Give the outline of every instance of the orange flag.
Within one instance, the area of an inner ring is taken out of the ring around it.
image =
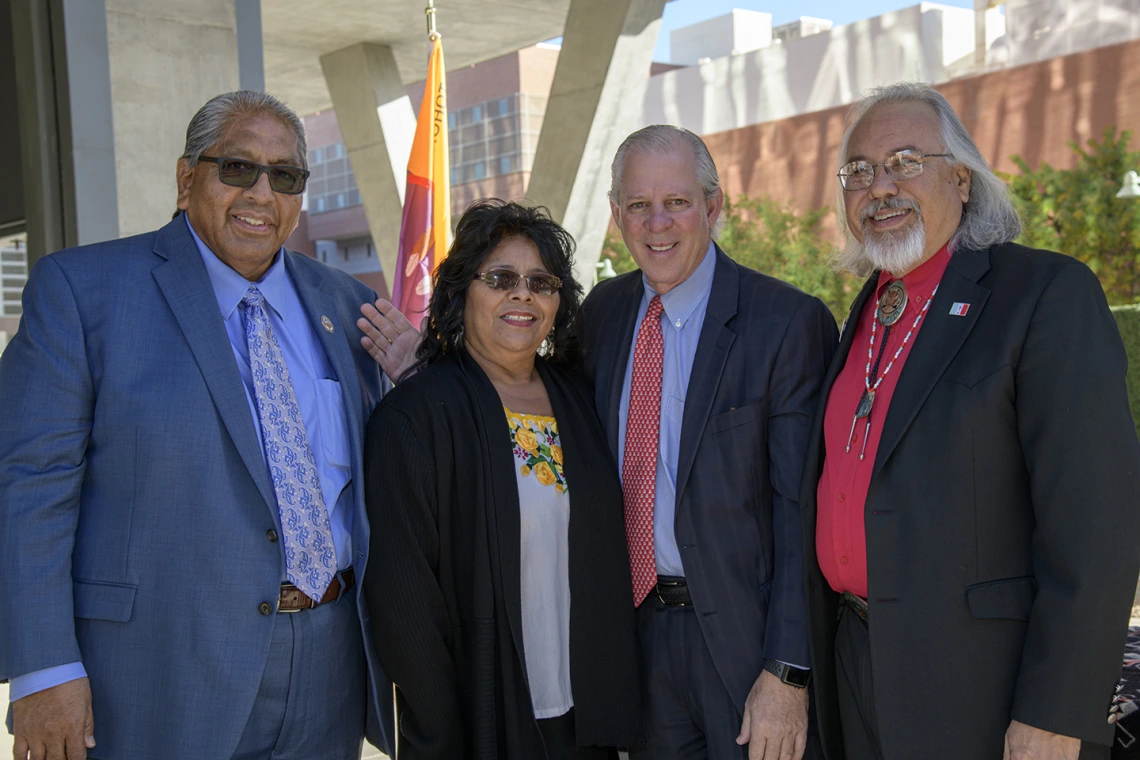
[[[445,73],[441,37],[434,34],[426,82],[408,167],[398,258],[393,289],[393,302],[415,326],[419,326],[427,312],[432,290],[432,275],[447,253],[450,224],[448,130],[447,122]]]

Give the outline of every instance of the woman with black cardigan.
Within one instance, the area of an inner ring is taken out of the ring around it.
[[[473,204],[458,222],[454,244],[437,271],[428,322],[412,373],[385,397],[368,424],[364,466],[372,543],[364,583],[379,660],[397,688],[398,760],[542,760],[616,758],[616,747],[632,745],[640,738],[637,660],[630,574],[625,544],[621,484],[588,390],[570,371],[577,361],[573,330],[582,294],[572,275],[573,239],[541,210],[495,200]]]

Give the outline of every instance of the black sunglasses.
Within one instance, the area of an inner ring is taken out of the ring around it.
[[[557,292],[561,286],[562,282],[560,278],[552,274],[545,273],[525,276],[513,271],[505,269],[494,269],[486,272],[476,273],[475,278],[480,279],[490,288],[497,291],[510,291],[516,288],[520,279],[524,279],[530,292],[538,295],[549,296]]]
[[[299,167],[280,165],[266,166],[244,159],[228,157],[216,157],[201,155],[198,160],[218,164],[218,179],[225,185],[243,188],[254,187],[263,172],[268,176],[270,186],[275,192],[293,195],[303,193],[310,171]]]

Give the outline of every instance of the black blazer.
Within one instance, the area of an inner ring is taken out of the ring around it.
[[[545,756],[528,688],[522,634],[519,500],[509,428],[498,393],[477,363],[462,350],[423,369],[387,394],[369,421],[365,451],[366,498],[372,539],[379,548],[371,553],[364,585],[379,659],[397,688],[398,759],[537,760]],[[570,499],[569,564],[571,604],[570,665],[578,746],[626,746],[640,740],[640,707],[630,572],[625,546],[621,488],[587,390],[562,370],[536,362],[558,422]]]
[[[871,650],[875,703],[885,758],[1000,758],[1010,718],[1050,731],[1108,745],[1113,739],[1106,712],[1121,669],[1121,656],[1138,570],[1137,498],[1140,493],[1140,448],[1126,398],[1124,348],[1096,276],[1076,259],[1007,243],[989,250],[955,252],[903,369],[886,417],[866,505]],[[821,737],[829,759],[842,758],[833,653],[837,601],[815,563],[816,489],[824,458],[821,409],[815,423],[802,496],[812,629],[812,657]],[[874,287],[876,272],[857,297],[825,385],[825,397],[852,349],[854,325]],[[950,315],[954,303],[970,304],[966,316]]]
[[[798,497],[803,462],[822,380],[836,343],[836,324],[824,303],[780,281],[736,264],[718,248],[712,288],[686,397],[677,474],[675,535],[702,631],[721,678],[741,710],[766,657],[806,665],[808,660],[801,526]],[[601,282],[588,296],[583,311],[586,370],[594,384],[596,405],[616,461],[621,390],[644,288],[640,271]]]

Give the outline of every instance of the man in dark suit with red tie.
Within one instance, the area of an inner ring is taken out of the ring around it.
[[[712,241],[723,201],[715,166],[700,138],[684,129],[657,125],[633,133],[618,150],[612,168],[611,209],[639,270],[598,284],[584,303],[583,322],[587,373],[594,383],[596,406],[621,472],[642,658],[648,748],[632,757],[652,759],[773,760],[803,757],[807,736],[808,649],[798,488],[821,379],[836,344],[835,322],[823,303],[786,284],[736,264]]]
[[[812,666],[821,739],[829,760],[964,760],[1070,760],[1108,757],[1113,731],[1108,719],[1140,560],[1135,506],[1140,490],[1140,447],[1126,401],[1124,349],[1096,276],[1078,260],[1013,244],[1021,228],[1004,184],[992,172],[946,100],[929,86],[903,83],[878,90],[855,107],[840,153],[839,196],[850,241],[840,260],[847,270],[868,278],[852,308],[824,386],[825,402],[813,430],[802,495],[812,641]]]

